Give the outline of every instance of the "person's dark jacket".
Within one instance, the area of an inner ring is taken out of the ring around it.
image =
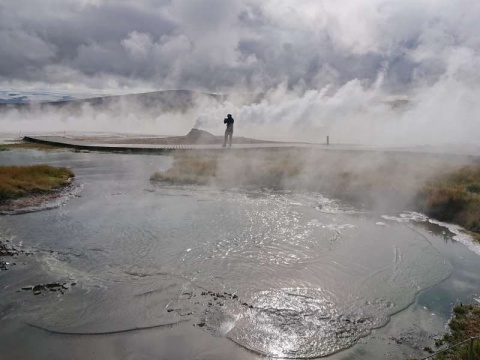
[[[230,116],[224,119],[224,124],[227,124],[227,130],[229,130],[233,131],[234,118]]]

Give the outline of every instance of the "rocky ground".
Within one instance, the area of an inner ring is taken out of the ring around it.
[[[11,266],[15,266],[17,262],[20,255],[30,256],[32,253],[18,248],[11,244],[9,240],[3,240],[5,241],[0,240],[0,271],[8,270]]]

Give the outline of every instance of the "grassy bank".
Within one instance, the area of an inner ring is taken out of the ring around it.
[[[46,165],[37,165],[35,166],[0,166],[0,202],[4,202],[8,200],[22,197],[33,194],[44,193],[68,185],[71,178],[75,176],[72,171],[66,168],[58,168]]]
[[[439,347],[445,345],[449,347],[471,338],[480,336],[480,306],[476,305],[459,305],[454,308],[454,314],[452,319],[449,324],[450,332],[443,337],[437,344]],[[437,355],[432,359],[439,360],[459,360],[480,359],[480,340],[477,339],[474,343],[473,350],[473,357],[469,357],[469,342],[446,352]]]
[[[457,224],[473,232],[480,234],[480,165],[463,166],[460,170],[445,175],[434,180],[425,185],[418,195],[417,204],[419,210],[436,219]]]

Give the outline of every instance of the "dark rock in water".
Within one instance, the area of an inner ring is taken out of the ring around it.
[[[43,285],[37,285],[35,286],[34,286],[32,290],[34,295],[40,295],[41,293],[42,288],[43,290]]]
[[[39,295],[41,294],[41,290],[43,290],[39,287],[34,287],[34,289],[32,289],[34,295]]]
[[[7,244],[0,241],[0,256],[17,256],[19,253],[19,251],[15,248],[12,246],[7,245]]]
[[[7,242],[11,242],[7,239],[6,242],[0,241],[0,256],[3,257],[16,257],[19,255],[20,251],[15,248],[15,247],[11,245],[7,245]],[[0,260],[0,271],[8,270],[10,264],[11,265],[16,265],[16,263],[10,263],[4,260]]]
[[[55,292],[59,292],[62,294],[72,286],[76,285],[76,283],[68,283],[64,282],[66,283],[54,283],[40,284],[33,286],[30,285],[22,287],[21,289],[27,291],[32,291],[34,295],[39,295],[46,291]]]
[[[16,248],[15,246],[11,244],[6,244],[11,242],[8,239],[4,241],[0,241],[0,257],[12,257],[16,259],[21,255],[29,256],[33,254],[32,253],[21,249]],[[9,269],[9,266],[15,266],[17,262],[12,262],[10,263],[4,260],[0,260],[0,271],[7,270]]]
[[[431,348],[427,346],[423,348],[423,351],[428,352],[426,353],[433,354],[434,352],[432,348],[431,350]]]

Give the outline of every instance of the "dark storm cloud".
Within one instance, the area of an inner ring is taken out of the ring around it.
[[[67,85],[73,88],[190,88],[214,91],[224,91],[233,88],[266,90],[284,82],[291,88],[317,89],[328,85],[338,88],[357,78],[367,86],[371,86],[382,72],[384,89],[402,93],[423,80],[433,84],[448,71],[452,53],[459,48],[471,49],[476,57],[479,47],[479,27],[475,14],[479,13],[479,6],[475,0],[458,0],[447,3],[427,1],[360,0],[354,2],[343,0],[314,1],[272,0],[260,2],[250,0],[136,1],[130,0],[4,0],[0,6],[0,86],[39,84],[53,87]]]

